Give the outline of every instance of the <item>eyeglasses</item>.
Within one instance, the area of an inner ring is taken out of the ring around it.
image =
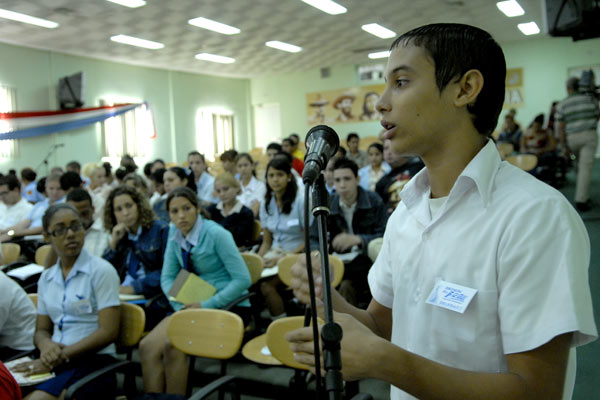
[[[55,237],[60,237],[66,235],[67,231],[70,229],[73,233],[77,233],[83,229],[83,226],[81,222],[77,222],[67,227],[68,226],[61,226],[57,228],[53,231],[48,233],[52,236]]]

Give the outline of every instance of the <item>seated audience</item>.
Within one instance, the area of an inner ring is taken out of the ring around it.
[[[123,184],[129,186],[133,187],[142,193],[146,198],[150,198],[148,186],[145,180],[139,175],[134,173],[129,173],[131,174],[126,175],[123,180]]]
[[[110,193],[105,206],[103,220],[105,229],[111,233],[108,247],[105,251],[103,257],[113,265],[119,274],[121,284],[119,292],[123,294],[141,294],[147,299],[154,299],[151,303],[150,308],[146,310],[146,327],[150,328],[160,321],[168,313],[172,311],[160,288],[160,278],[168,236],[168,224],[156,218],[145,197],[138,190],[121,184]]]
[[[251,283],[248,270],[236,246],[231,233],[215,222],[199,217],[199,202],[195,191],[182,187],[172,191],[167,198],[167,208],[172,221],[161,280],[161,287],[165,294],[169,292],[180,270],[185,269],[196,274],[217,289],[216,293],[208,299],[199,303],[183,304],[176,302],[171,303],[175,310],[194,308],[205,308],[210,309],[221,308],[245,293]],[[140,343],[140,354],[145,392],[165,392],[175,394],[185,394],[188,372],[188,365],[185,354],[171,346],[168,340],[166,329],[170,317],[166,317]],[[249,314],[249,300],[245,301],[231,310],[247,321]]]
[[[163,159],[156,159],[156,160],[152,162],[152,165],[150,171],[152,173],[160,169],[166,169],[166,165]]]
[[[255,217],[258,217],[261,202],[263,201],[266,190],[265,183],[256,178],[255,168],[255,164],[249,153],[240,153],[236,159],[236,166],[241,186],[241,194],[237,197],[243,205],[251,209]]]
[[[219,203],[209,206],[207,210],[210,215],[210,219],[218,223],[231,232],[238,247],[245,247],[250,244],[252,236],[254,220],[254,216],[251,210],[242,204],[237,197],[241,191],[239,182],[230,173],[223,173],[215,178],[215,191],[220,200]]]
[[[188,187],[196,192],[196,187],[192,175],[187,173],[182,167],[171,167],[163,173],[163,185],[165,193],[162,198],[155,202],[153,208],[159,219],[168,223],[169,219],[168,213],[166,207],[166,196],[173,190],[179,187]],[[210,179],[214,182],[214,177]]]
[[[190,177],[192,178],[191,182],[194,183],[196,188],[198,197],[200,201],[200,205],[206,207],[219,201],[214,195],[214,179],[207,171],[207,167],[204,156],[197,151],[193,151],[188,154],[188,160],[189,168],[191,172]]]
[[[391,168],[387,162],[383,161],[383,145],[379,143],[372,143],[367,150],[369,165],[359,169],[358,174],[360,181],[360,185],[364,190],[375,191],[376,183],[386,174],[390,172]]]
[[[43,194],[37,192],[37,188],[36,179],[37,175],[35,171],[31,168],[27,168],[22,169],[20,173],[21,177],[22,196],[28,201],[33,204],[38,202],[44,200]]]
[[[221,154],[220,159],[221,162],[225,171],[236,177],[237,173],[236,168],[236,158],[238,153],[235,149],[230,149]]]
[[[345,264],[344,280],[341,285],[339,291],[351,304],[355,305],[368,303],[370,296],[364,296],[368,292],[367,275],[372,263],[367,254],[368,245],[372,240],[383,236],[387,220],[387,214],[381,198],[375,193],[366,190],[359,186],[358,168],[355,162],[345,158],[340,158],[335,161],[333,173],[336,192],[331,199],[331,210],[327,220],[330,250],[339,254]],[[316,221],[311,228],[311,245],[312,249],[318,249],[318,227]]]
[[[334,156],[330,158],[323,173],[326,189],[331,196],[335,193],[335,187],[334,183],[333,172],[335,162],[338,158],[342,158],[335,155]]]
[[[114,343],[119,331],[119,317],[118,276],[110,264],[98,257],[92,256],[83,248],[84,234],[82,222],[76,210],[68,204],[55,204],[48,209],[43,218],[44,237],[53,247],[59,258],[57,263],[42,273],[38,283],[38,297],[37,320],[34,341],[41,358],[18,365],[14,370],[32,375],[53,371],[57,376],[35,386],[28,399],[54,399],[63,398],[65,389],[86,375],[114,361],[115,347]],[[116,378],[114,374],[97,380],[85,386],[77,397],[83,399],[101,399],[114,398],[116,390]]]
[[[66,196],[72,189],[79,188],[83,188],[83,182],[80,175],[73,171],[68,171],[60,176],[60,184],[61,188]]]
[[[81,165],[79,162],[75,161],[70,161],[66,166],[66,171],[68,172],[72,172],[77,173],[80,177],[80,178],[83,183],[84,187],[88,187],[90,182],[91,181],[87,178],[82,176],[81,173]]]
[[[158,201],[162,199],[166,199],[166,196],[164,188],[164,183],[163,176],[167,169],[158,169],[151,173],[150,180],[150,188],[149,190],[152,194],[149,200],[151,206],[154,208],[154,206]]]
[[[347,135],[346,143],[348,147],[348,151],[346,152],[345,157],[353,161],[357,164],[360,169],[368,165],[368,158],[367,153],[363,150],[359,150],[359,137],[357,133],[352,132]]]
[[[26,219],[33,207],[21,194],[21,185],[17,177],[13,174],[10,174],[0,177],[0,199],[4,206],[0,212],[0,230],[7,230],[7,228],[12,227],[25,219]],[[11,236],[15,233],[10,230],[5,233]]]
[[[51,205],[64,201],[64,193],[60,186],[60,175],[51,175],[44,180],[46,199],[35,204],[25,219],[12,226],[0,231],[0,240],[5,241],[29,235],[38,235],[42,234],[42,218],[45,212]],[[9,231],[12,231],[11,237],[7,236]]]
[[[504,128],[501,132],[497,140],[497,143],[509,143],[513,145],[514,151],[519,152],[522,132],[518,124],[515,122],[514,117],[511,113],[507,113],[504,120]]]
[[[269,161],[273,159],[274,156],[282,152],[283,150],[282,146],[278,143],[274,142],[267,144],[266,153],[267,157]]]
[[[293,156],[294,147],[294,143],[291,138],[286,138],[282,140],[281,148],[282,146],[282,151],[290,155],[292,160],[292,167],[301,177],[304,167],[304,162],[300,159]]]
[[[297,133],[293,133],[291,134],[290,134],[289,138],[292,142],[292,156],[300,160],[304,161],[305,155],[306,155],[305,151],[304,151],[299,148],[300,141],[300,137]]]
[[[28,297],[23,288],[15,281],[0,271],[0,316],[0,360],[5,361],[15,356],[21,352],[34,349],[33,341],[33,337],[35,329],[36,313],[35,307],[33,303]],[[0,265],[5,263],[0,259]]]
[[[555,179],[558,158],[556,153],[557,147],[557,142],[552,133],[543,128],[544,120],[544,114],[539,114],[529,126],[521,137],[520,149],[522,153],[529,154],[533,154],[537,156],[537,166],[531,173],[539,179],[552,183]]]
[[[291,164],[287,157],[282,157],[278,155],[269,162],[266,169],[267,191],[259,212],[263,233],[263,241],[258,250],[258,255],[263,258],[265,268],[274,267],[284,255],[303,252],[304,246],[304,194],[299,190],[293,175]],[[285,311],[283,301],[278,291],[282,285],[280,278],[276,276],[267,280],[263,280],[261,284],[261,291],[264,297],[271,316],[277,317],[282,315]]]

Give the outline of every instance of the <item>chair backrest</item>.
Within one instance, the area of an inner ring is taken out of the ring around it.
[[[35,263],[39,265],[45,266],[46,259],[48,254],[52,248],[50,244],[46,244],[46,245],[41,246],[36,250],[35,255]]]
[[[245,252],[241,254],[246,264],[250,274],[252,284],[255,284],[260,279],[264,266],[263,259],[255,253]]]
[[[292,266],[296,263],[300,255],[294,254],[283,257],[278,264],[278,272],[279,276],[283,283],[290,287],[291,284],[291,270]],[[338,257],[330,255],[329,257],[330,269],[333,268],[333,273],[332,286],[337,287],[341,281],[343,277],[344,273],[344,263]]]
[[[266,343],[272,356],[285,365],[294,368],[308,370],[307,366],[298,362],[295,359],[289,343],[284,339],[287,332],[303,327],[304,323],[304,316],[296,316],[294,317],[287,317],[275,320],[268,326],[266,334]],[[320,318],[318,323],[324,323]]]
[[[217,359],[228,359],[234,356],[240,349],[244,333],[244,325],[240,316],[228,311],[213,309],[186,309],[175,313],[171,316],[167,326],[168,338],[173,346],[184,353],[195,356]]]
[[[262,228],[261,224],[259,220],[254,219],[253,224],[253,228],[251,240],[253,243],[258,241],[260,239],[261,231],[262,233]]]
[[[509,155],[513,153],[514,149],[514,145],[512,143],[508,143],[504,142],[505,143],[498,143],[497,146],[499,152],[502,159],[506,159]]]
[[[525,171],[530,171],[534,169],[537,165],[538,160],[536,155],[530,154],[519,154],[521,155],[510,156],[506,157],[506,161],[520,168]]]
[[[13,243],[2,243],[2,251],[4,259],[4,264],[9,264],[15,262],[19,257],[21,252],[21,248],[19,244]]]
[[[28,296],[30,300],[31,300],[37,310],[38,300],[38,294],[36,293],[29,293]]]
[[[141,338],[145,327],[146,318],[143,308],[138,305],[130,303],[122,302],[120,305],[120,328],[117,342],[120,346],[129,347],[136,345]]]

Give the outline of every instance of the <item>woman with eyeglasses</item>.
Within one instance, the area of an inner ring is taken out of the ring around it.
[[[36,386],[26,399],[55,399],[64,397],[65,389],[86,375],[114,361],[115,347],[114,343],[119,331],[119,278],[113,267],[103,259],[91,255],[83,248],[85,232],[79,214],[71,205],[62,203],[49,207],[42,218],[44,239],[51,244],[58,257],[58,262],[42,273],[38,283],[38,300],[37,319],[34,343],[41,355],[36,360],[18,365],[13,371],[34,375],[53,371],[57,376]],[[110,375],[85,386],[78,399],[104,399],[114,397],[116,389],[116,376]]]
[[[104,227],[111,235],[109,246],[104,253],[103,257],[113,265],[119,274],[121,281],[120,294],[139,294],[152,300],[146,308],[146,328],[151,329],[172,310],[160,287],[160,277],[163,264],[163,257],[167,244],[169,227],[167,223],[157,219],[148,202],[147,198],[138,190],[130,186],[122,185],[112,190],[107,199],[104,209]]]
[[[251,282],[248,270],[238,250],[231,233],[214,221],[204,219],[199,216],[200,207],[197,194],[188,188],[177,188],[169,194],[166,204],[172,222],[161,280],[162,288],[165,294],[170,291],[179,272],[185,269],[197,275],[205,281],[216,288],[216,293],[200,303],[184,304],[172,300],[172,305],[175,310],[194,308],[218,309],[223,307],[247,292]],[[188,374],[188,365],[185,354],[170,345],[167,335],[167,326],[169,317],[167,317],[148,334],[140,343],[140,354],[145,392],[164,392],[172,394],[185,394]],[[249,301],[245,300],[231,309],[247,322],[250,316]]]

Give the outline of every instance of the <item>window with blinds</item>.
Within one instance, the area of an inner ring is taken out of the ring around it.
[[[214,161],[217,155],[221,154],[225,151],[234,148],[233,137],[234,122],[233,113],[228,111],[220,110],[198,109],[196,116],[196,142],[198,151],[204,154],[205,158],[210,161]]]
[[[126,154],[135,157],[143,157],[150,151],[151,139],[155,137],[155,130],[152,112],[146,105],[143,105],[123,114],[112,117],[102,122],[103,154],[104,157],[119,158]],[[100,102],[105,105],[107,102]]]
[[[0,85],[0,113],[16,112],[16,89],[11,87]],[[12,158],[18,155],[18,144],[17,140],[0,140],[0,158]],[[0,120],[0,132],[7,132],[9,131],[7,122]]]

